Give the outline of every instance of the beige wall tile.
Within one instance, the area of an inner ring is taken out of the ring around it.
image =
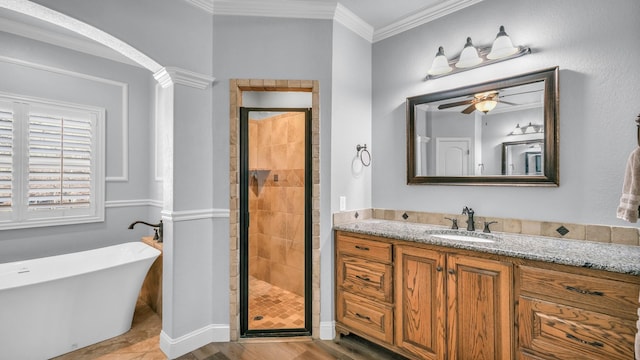
[[[502,231],[510,233],[521,233],[522,231],[522,224],[521,220],[513,219],[504,219],[503,222],[503,229]]]
[[[542,224],[538,221],[522,220],[521,223],[521,230],[522,234],[533,235],[541,235],[542,231],[541,228]]]
[[[385,210],[383,209],[373,209],[373,213],[372,211],[373,217],[375,219],[384,219]]]
[[[550,222],[541,222],[541,234],[539,235],[545,236],[561,238],[575,239],[580,240],[584,240],[586,235],[586,226],[579,224],[562,223]],[[563,226],[569,231],[566,235],[562,235],[556,230],[562,226]]]
[[[384,213],[384,219],[387,220],[395,220],[395,210],[385,210]]]
[[[611,242],[618,244],[633,245],[640,245],[639,238],[639,233],[638,228],[626,227],[612,227],[611,231]]]
[[[607,243],[611,242],[611,226],[591,225],[586,225],[585,239],[590,241],[594,241]]]

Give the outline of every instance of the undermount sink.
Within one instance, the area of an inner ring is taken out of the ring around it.
[[[485,233],[477,232],[464,232],[452,230],[431,230],[426,232],[427,234],[435,236],[439,238],[449,240],[470,242],[491,243],[495,242],[499,238],[494,235]]]

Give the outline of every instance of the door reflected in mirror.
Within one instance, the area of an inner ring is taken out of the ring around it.
[[[545,70],[473,86],[407,98],[407,162],[409,184],[456,184],[557,185],[557,84],[558,68]]]

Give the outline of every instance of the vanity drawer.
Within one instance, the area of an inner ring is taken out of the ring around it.
[[[337,321],[374,338],[385,342],[391,344],[393,340],[393,312],[392,307],[379,303],[374,302],[347,292],[340,291],[338,295],[337,310]]]
[[[348,254],[357,256],[372,260],[375,260],[386,263],[391,263],[392,259],[392,244],[354,237],[338,232],[336,236],[337,250],[337,254]]]
[[[390,302],[392,297],[392,265],[385,264],[351,256],[340,256],[338,262],[337,275],[338,283],[343,289],[354,293],[372,297],[383,301]]]
[[[534,296],[545,295],[559,299],[564,303],[570,303],[586,305],[592,308],[599,309],[606,313],[612,313],[632,319],[637,319],[638,297],[640,290],[640,285],[613,280],[556,271],[548,269],[521,266],[519,271],[520,277],[521,290]]]
[[[622,319],[599,313],[573,307],[532,298],[521,295],[519,303],[519,343],[522,351],[532,353],[542,358],[566,360],[582,359],[599,360],[626,360],[634,358],[634,339],[636,330],[635,321]]]

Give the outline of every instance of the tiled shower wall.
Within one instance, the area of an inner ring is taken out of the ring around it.
[[[249,194],[250,225],[249,230],[249,274],[257,278],[299,295],[304,296],[304,249],[305,159],[305,114],[298,112],[282,114],[259,120],[249,120],[249,171],[250,175]]]

